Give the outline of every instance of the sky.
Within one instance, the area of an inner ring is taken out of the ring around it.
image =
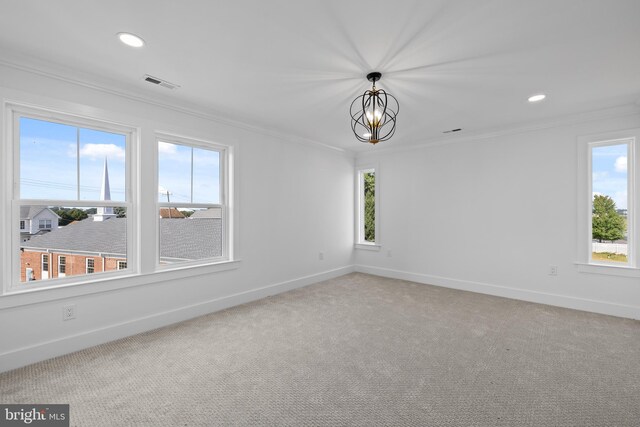
[[[126,139],[125,135],[111,133],[22,117],[20,121],[20,199],[31,199],[78,200],[78,176],[79,182],[80,200],[99,200],[105,157],[108,163],[111,200],[125,201],[125,157]]]
[[[111,200],[125,201],[126,135],[78,127],[23,117],[20,121],[20,199],[77,200],[84,200],[100,200],[104,162],[106,157],[108,164]],[[163,142],[158,142],[159,166],[158,201],[167,201],[167,190],[171,202],[216,204],[220,202],[219,152]]]
[[[608,195],[614,200],[618,209],[627,209],[627,187],[628,183],[627,178],[627,150],[628,144],[621,144],[593,147],[592,156],[592,189],[594,195]]]

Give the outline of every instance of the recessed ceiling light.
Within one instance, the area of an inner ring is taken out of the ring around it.
[[[537,94],[528,98],[528,101],[532,103],[541,101],[545,99],[547,95],[543,94]]]
[[[143,39],[136,35],[130,33],[122,32],[117,34],[117,35],[121,42],[129,46],[138,48],[144,46],[145,43]]]

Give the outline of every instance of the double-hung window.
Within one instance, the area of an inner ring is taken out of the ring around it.
[[[158,262],[160,266],[169,266],[177,264],[200,264],[228,260],[230,251],[229,236],[228,182],[229,148],[218,144],[169,135],[159,134],[157,139],[158,165],[158,231],[159,239]]]
[[[81,265],[88,256],[100,260],[103,266],[116,265],[107,258],[128,260],[132,254],[130,156],[134,129],[99,121],[21,106],[9,105],[8,109],[11,117],[13,186],[11,190],[12,208],[12,224],[20,224],[20,212],[27,212],[34,217],[39,215],[38,230],[49,232],[35,234],[26,239],[20,239],[20,231],[17,226],[12,229],[11,276],[9,291],[80,281],[82,275],[95,271],[88,261],[85,270],[67,271],[66,264]],[[55,280],[39,281],[53,277],[49,271],[49,261],[58,259],[58,274]]]
[[[579,188],[579,209],[580,263],[597,267],[624,267],[635,269],[639,266],[638,239],[638,190],[640,186],[638,182],[637,169],[639,164],[638,141],[640,129],[579,138],[580,162]]]

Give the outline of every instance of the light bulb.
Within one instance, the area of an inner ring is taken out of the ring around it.
[[[369,138],[371,137],[371,133],[367,133],[369,132],[365,133],[362,135],[364,138]]]

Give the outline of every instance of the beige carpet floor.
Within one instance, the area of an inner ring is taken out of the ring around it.
[[[71,425],[80,426],[532,426],[640,426],[640,322],[355,273],[290,292],[22,368],[0,375],[0,403],[70,403]]]

